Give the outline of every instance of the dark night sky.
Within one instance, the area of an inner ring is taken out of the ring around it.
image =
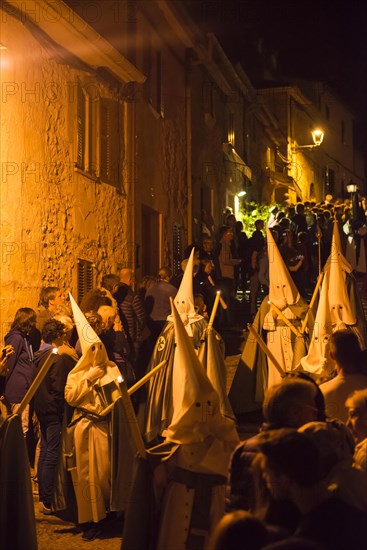
[[[252,77],[252,65],[257,40],[262,37],[267,50],[277,52],[280,75],[324,80],[330,84],[340,97],[345,100],[356,113],[360,123],[366,130],[367,106],[367,4],[361,0],[310,0],[303,2],[296,0],[183,0],[193,11],[202,24],[217,35],[232,61],[240,61],[248,74]]]

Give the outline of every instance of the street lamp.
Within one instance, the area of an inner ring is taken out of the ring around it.
[[[311,132],[312,137],[313,141],[313,144],[304,145],[298,146],[294,146],[292,150],[294,151],[292,152],[296,152],[300,149],[305,149],[303,148],[312,149],[321,145],[323,141],[324,137],[324,132],[320,129],[316,129],[312,131]]]
[[[347,192],[353,194],[354,192],[355,194],[358,189],[357,185],[350,180],[346,187],[347,188]]]

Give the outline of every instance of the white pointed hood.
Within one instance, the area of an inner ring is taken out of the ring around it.
[[[192,336],[192,332],[188,325],[203,318],[202,316],[197,314],[194,307],[193,284],[193,273],[195,248],[193,248],[190,254],[183,276],[179,289],[174,299],[174,303],[184,325],[190,336]],[[174,319],[172,313],[167,318],[167,320],[173,322]]]
[[[222,353],[221,344],[221,339],[218,333],[212,328],[208,328],[206,331],[205,339],[202,343],[199,350],[198,357],[213,387],[218,394],[220,402],[221,413],[225,416],[231,418],[235,421],[235,417],[227,395],[227,370],[224,359],[224,353]]]
[[[335,364],[330,355],[330,338],[333,331],[330,311],[328,299],[329,281],[329,275],[326,271],[321,287],[320,296],[310,343],[307,355],[300,360],[301,365],[304,370],[316,374],[322,374],[326,375],[332,372]]]
[[[69,374],[70,379],[76,374],[86,371],[95,366],[106,366],[106,375],[101,378],[99,384],[104,385],[116,379],[120,374],[116,364],[109,360],[106,350],[104,345],[99,337],[90,325],[71,294],[69,293],[73,314],[82,350],[82,355],[75,367]]]
[[[335,363],[331,358],[329,349],[331,336],[333,332],[356,324],[357,320],[356,315],[349,298],[346,281],[346,275],[349,271],[350,266],[344,257],[341,252],[339,232],[335,222],[333,230],[333,235],[331,253],[324,267],[324,276],[320,293],[320,298],[313,331],[307,356],[301,358],[301,365],[306,370],[318,374],[329,374],[334,367]]]
[[[269,301],[273,303],[281,310],[285,309],[289,305],[296,304],[300,299],[300,294],[296,286],[282,257],[277,245],[269,228],[266,228],[269,265]]]
[[[331,252],[329,257],[325,265],[325,269],[329,268],[331,262],[339,259],[342,269],[347,273],[352,273],[353,270],[351,265],[345,257],[342,252],[342,247],[338,225],[336,219],[334,222],[332,239]]]
[[[176,348],[174,360],[172,388],[173,394],[173,417],[170,425],[163,434],[167,441],[183,444],[203,442],[208,436],[212,436],[223,441],[238,441],[238,436],[233,421],[223,416],[220,411],[219,396],[214,389],[197,356],[192,343],[184,327],[179,314],[172,300],[171,303],[174,324],[176,343]]]

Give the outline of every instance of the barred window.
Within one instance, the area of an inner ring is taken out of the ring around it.
[[[93,289],[94,283],[94,267],[92,262],[80,259],[78,259],[78,265],[77,263],[78,271],[77,273],[78,277],[77,281],[78,297],[78,302],[80,302],[87,292]]]

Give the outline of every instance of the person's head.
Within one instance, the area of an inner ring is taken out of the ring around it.
[[[64,303],[65,299],[61,293],[60,288],[55,286],[46,287],[42,288],[40,293],[39,304],[51,311],[57,306]]]
[[[267,486],[274,499],[288,499],[294,501],[293,497],[301,491],[310,489],[318,485],[323,481],[325,474],[322,464],[319,451],[315,443],[305,434],[295,431],[283,430],[279,430],[260,445],[261,453],[263,476]]]
[[[119,276],[119,281],[129,286],[133,286],[134,282],[134,273],[132,269],[128,267],[124,267],[120,269]]]
[[[64,342],[69,342],[74,328],[74,324],[72,319],[69,315],[61,314],[56,314],[58,315],[53,315],[53,319],[54,319],[60,322],[64,325]]]
[[[279,428],[286,427],[297,428],[308,422],[314,421],[318,419],[318,408],[316,402],[317,391],[314,384],[308,381],[297,378],[287,378],[279,384],[273,385],[267,390],[263,404],[263,413],[265,420],[270,426]]]
[[[317,410],[317,416],[316,420],[322,422],[326,421],[326,408],[325,399],[319,385],[312,376],[308,373],[301,371],[289,371],[285,373],[285,377],[283,381],[288,380],[298,379],[303,380],[312,384],[314,388],[316,393],[315,398],[315,403]]]
[[[103,331],[107,331],[111,328],[113,327],[116,315],[116,313],[115,309],[111,306],[100,306],[98,310],[98,314],[101,316],[102,320],[102,329]]]
[[[106,289],[113,294],[116,290],[120,281],[119,277],[117,275],[113,274],[107,274],[102,277],[101,284],[101,286]]]
[[[11,326],[11,329],[17,329],[26,335],[29,335],[36,325],[36,313],[33,309],[26,307],[22,308],[19,308],[16,312],[14,319]]]
[[[221,242],[230,242],[232,239],[233,241],[234,234],[232,228],[231,228],[228,226],[221,226],[219,230],[218,240]]]
[[[298,431],[307,435],[312,440],[319,450],[321,462],[325,476],[329,475],[332,469],[341,463],[345,464],[348,463],[352,466],[353,455],[355,446],[352,434],[345,424],[341,421],[335,419],[331,421],[319,422],[310,422],[300,427]]]
[[[164,281],[169,282],[172,276],[172,272],[171,268],[167,266],[164,266],[159,269],[158,276],[159,279]]]
[[[236,223],[236,218],[234,214],[230,214],[226,216],[226,225],[230,227],[234,230]]]
[[[199,293],[194,295],[194,305],[196,313],[198,313],[200,315],[204,315],[207,309],[207,307],[205,303],[204,298],[202,294]]]
[[[257,219],[255,222],[255,229],[258,230],[262,231],[264,228],[264,221],[261,219]]]
[[[347,399],[345,404],[348,410],[348,416],[347,425],[352,432],[356,442],[359,443],[367,438],[367,389],[355,391]]]
[[[303,203],[299,202],[298,204],[297,202],[295,209],[297,214],[303,214],[305,209],[305,207]]]
[[[241,233],[243,230],[243,225],[242,221],[237,221],[235,224],[235,229],[236,233]]]
[[[202,248],[206,253],[210,253],[213,252],[215,244],[214,238],[205,236],[202,241]]]
[[[357,336],[350,330],[338,330],[333,333],[330,340],[330,357],[335,360],[339,369],[346,373],[353,373],[360,370],[361,362],[361,350]]]
[[[248,512],[243,510],[238,510],[227,514],[223,517],[216,526],[207,546],[207,550],[240,550],[246,547],[250,549],[255,550],[262,548],[269,540],[269,534],[266,527],[263,522]]]
[[[101,333],[103,329],[103,321],[101,315],[96,311],[89,311],[84,314],[88,322],[91,327],[96,333],[97,335]]]
[[[44,343],[53,345],[58,346],[62,345],[64,341],[65,329],[65,325],[59,321],[55,319],[50,320],[45,322],[41,332],[41,336]]]

